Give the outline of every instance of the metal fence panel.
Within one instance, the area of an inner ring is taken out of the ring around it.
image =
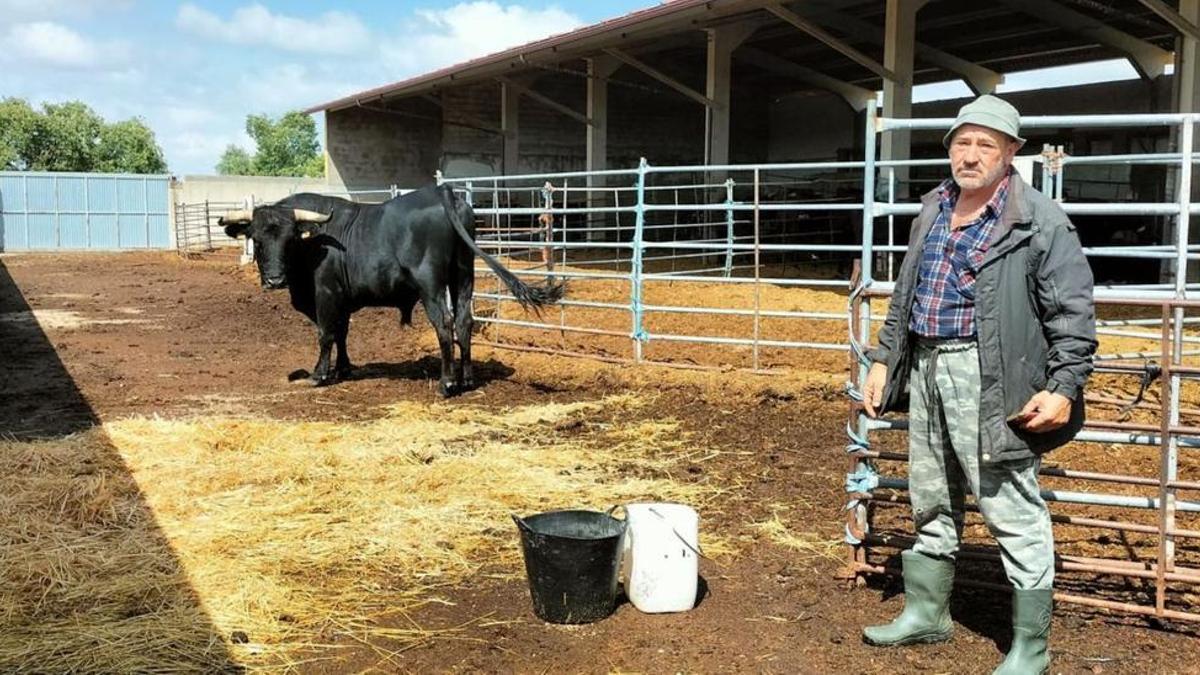
[[[169,211],[169,177],[158,175],[63,173],[46,172],[0,172],[0,251],[41,250],[101,250],[169,248],[172,244]]]

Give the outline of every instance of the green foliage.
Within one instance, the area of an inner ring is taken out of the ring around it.
[[[324,159],[317,138],[315,123],[311,117],[299,112],[288,112],[276,120],[266,115],[248,115],[246,123],[247,134],[256,142],[256,152],[252,155],[237,146],[228,146],[217,166],[218,173],[225,175],[291,176],[306,177],[320,177],[324,175]]]
[[[142,120],[136,118],[112,123],[107,122],[84,103],[77,101],[55,104],[43,104],[41,111],[34,110],[24,99],[8,98],[0,102],[0,169],[13,170],[146,173],[161,173],[166,171],[165,160],[152,132]]]
[[[0,101],[0,170],[27,170],[38,125],[38,113],[33,110],[25,100],[14,98],[7,98]]]
[[[222,155],[216,167],[217,173],[221,175],[233,175],[238,176],[253,175],[254,171],[252,158],[245,150],[237,146],[229,145]]]

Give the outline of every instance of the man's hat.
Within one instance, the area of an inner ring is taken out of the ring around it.
[[[948,148],[956,131],[965,124],[972,124],[985,127],[1002,132],[1023,146],[1025,139],[1019,136],[1020,124],[1020,115],[1016,108],[1000,98],[990,95],[983,95],[961,108],[953,125],[943,140],[943,145]]]

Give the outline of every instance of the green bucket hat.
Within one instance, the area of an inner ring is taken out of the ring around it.
[[[1000,131],[1023,145],[1026,140],[1019,135],[1020,125],[1020,115],[1016,108],[1000,98],[990,95],[983,95],[961,108],[953,125],[943,139],[943,145],[948,149],[956,131],[965,124],[972,124]]]

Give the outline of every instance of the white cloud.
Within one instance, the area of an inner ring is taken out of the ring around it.
[[[180,29],[208,38],[236,44],[267,46],[290,51],[327,54],[351,54],[361,51],[370,45],[370,31],[355,15],[332,10],[310,20],[274,13],[262,5],[253,4],[237,8],[228,20],[187,2],[180,7],[175,23]]]
[[[119,68],[129,61],[131,52],[128,44],[120,41],[95,41],[59,23],[47,21],[14,24],[0,40],[0,50],[7,60],[71,69],[108,70]]]
[[[241,73],[238,89],[238,110],[249,112],[265,112],[274,115],[287,111],[306,107],[321,101],[336,98],[369,88],[371,83],[358,81],[358,74],[348,72],[344,69],[316,68],[296,63],[286,63]]]
[[[482,56],[580,27],[583,23],[579,18],[559,8],[532,9],[518,5],[502,5],[497,2],[487,0],[457,4],[445,10],[419,10],[415,21],[401,29],[400,34],[381,43],[380,49],[385,63],[396,76],[408,76]]]
[[[128,9],[132,4],[132,0],[0,0],[0,15],[8,21],[23,22],[41,19],[65,17],[76,18],[93,14],[100,10],[110,12]]]
[[[237,145],[247,148],[253,148],[252,140],[235,130],[215,131],[202,131],[187,130],[165,135],[159,139],[165,153],[172,158],[173,169],[177,166],[182,166],[189,174],[194,172],[187,168],[199,165],[201,172],[212,172],[220,156],[229,145]]]
[[[223,116],[216,111],[209,108],[187,105],[169,105],[164,106],[162,111],[166,120],[175,125],[184,126],[194,126],[199,127],[216,122]]]

